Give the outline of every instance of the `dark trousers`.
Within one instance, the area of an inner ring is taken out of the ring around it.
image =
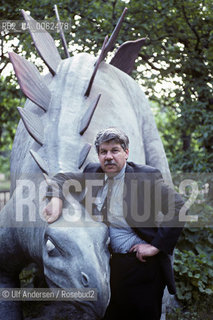
[[[146,259],[146,262],[140,262],[134,254],[113,254],[111,261],[111,300],[103,320],[159,320],[161,316],[161,311],[162,299],[165,285],[158,261],[158,255]]]

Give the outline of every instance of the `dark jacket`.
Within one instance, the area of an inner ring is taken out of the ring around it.
[[[159,257],[159,263],[169,291],[173,295],[176,291],[173,270],[170,257],[172,254],[177,241],[184,224],[179,222],[179,213],[184,203],[180,195],[164,183],[161,173],[158,169],[145,165],[138,165],[132,162],[128,162],[126,166],[125,178],[124,201],[123,199],[124,216],[127,222],[142,239],[154,246],[160,250]],[[82,181],[86,179],[103,179],[103,172],[99,164],[89,163],[84,170],[84,179],[82,174],[76,174],[69,173],[56,175],[53,179],[61,186],[66,179],[76,179]],[[161,223],[157,220],[160,211],[165,219]],[[98,187],[94,191],[94,195],[97,194]],[[48,196],[51,196],[51,191],[49,190]],[[61,199],[63,197],[60,193]]]

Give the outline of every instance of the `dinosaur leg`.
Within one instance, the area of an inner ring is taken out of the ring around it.
[[[21,307],[21,302],[17,301],[12,301],[12,300],[11,296],[10,298],[4,300],[2,296],[0,298],[0,311],[1,319],[10,320],[23,320],[23,317]],[[3,272],[0,272],[0,288],[5,288],[5,290],[7,290],[6,288],[15,288],[19,287],[19,280],[17,275],[17,277],[13,277],[9,276]]]

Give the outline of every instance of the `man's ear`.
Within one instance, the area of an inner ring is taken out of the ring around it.
[[[129,149],[126,149],[125,153],[126,151],[126,161],[128,159],[129,153]]]

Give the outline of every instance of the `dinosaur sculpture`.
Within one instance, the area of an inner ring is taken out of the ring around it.
[[[77,172],[90,161],[98,161],[94,148],[90,148],[96,134],[102,128],[113,126],[123,128],[130,139],[130,160],[151,165],[160,169],[166,181],[172,182],[165,154],[147,99],[138,84],[129,76],[144,40],[130,41],[122,44],[109,64],[103,61],[107,54],[113,47],[126,11],[125,9],[110,38],[106,37],[98,60],[89,54],[83,53],[61,60],[53,39],[47,32],[30,33],[40,55],[50,70],[48,76],[42,77],[34,65],[13,52],[9,54],[21,88],[28,99],[24,108],[19,108],[21,118],[14,142],[11,159],[11,198],[0,214],[0,287],[19,287],[19,274],[23,267],[31,261],[36,262],[43,270],[47,283],[50,287],[71,288],[97,288],[98,296],[96,301],[84,301],[69,302],[78,304],[94,319],[102,318],[110,298],[109,273],[108,232],[105,225],[93,220],[77,200],[74,207],[68,204],[69,214],[73,217],[83,211],[90,224],[89,228],[84,220],[65,224],[63,216],[57,221],[49,225],[42,219],[42,209],[45,204],[45,175],[47,179],[59,172]],[[0,301],[0,313],[3,320],[23,319],[19,303]],[[33,25],[35,20],[22,11],[25,20]]]

